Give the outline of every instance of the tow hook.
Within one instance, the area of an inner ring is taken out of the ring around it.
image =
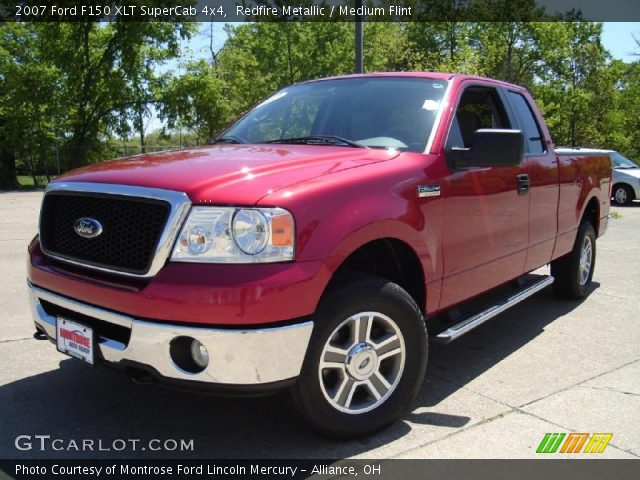
[[[37,340],[48,340],[48,335],[45,333],[39,330],[38,330],[33,334],[33,338]]]

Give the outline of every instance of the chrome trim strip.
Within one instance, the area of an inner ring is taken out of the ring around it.
[[[441,343],[448,343],[456,339],[465,334],[506,310],[553,283],[554,277],[548,276],[523,290],[518,291],[500,302],[491,306],[483,311],[456,324],[440,334],[435,338]]]
[[[313,328],[312,321],[281,327],[257,329],[223,329],[184,326],[177,324],[149,322],[109,311],[55,294],[28,283],[31,311],[36,327],[45,332],[51,340],[56,338],[56,318],[46,313],[40,303],[41,299],[73,311],[106,321],[120,324],[130,321],[131,335],[127,346],[120,342],[101,336],[97,347],[106,361],[116,363],[127,360],[151,366],[164,377],[182,380],[239,385],[258,385],[297,377],[300,373]],[[186,372],[174,364],[169,353],[171,343],[177,336],[187,336],[197,339],[208,349],[210,361],[206,369],[199,373]]]
[[[69,182],[67,183],[50,183],[46,189],[44,195],[54,192],[67,191],[104,194],[146,198],[165,201],[169,203],[171,207],[167,221],[152,260],[149,270],[143,274],[136,274],[119,270],[89,265],[78,260],[71,260],[47,251],[41,243],[41,250],[48,256],[60,261],[104,272],[139,278],[143,278],[155,276],[165,264],[171,252],[175,240],[191,206],[191,202],[188,196],[182,192],[161,189],[122,185],[81,182]],[[39,225],[42,221],[42,210]]]

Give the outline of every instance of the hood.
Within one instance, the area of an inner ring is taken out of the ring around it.
[[[614,169],[614,174],[615,172],[616,177],[620,177],[629,176],[636,178],[640,178],[640,168],[634,168],[630,169]]]
[[[165,189],[185,192],[194,203],[215,202],[220,204],[249,205],[255,204],[259,199],[280,189],[327,174],[395,158],[400,152],[393,150],[369,149],[335,146],[295,145],[215,145],[185,150],[146,154],[84,167],[61,176],[55,181],[74,182],[90,182],[139,186]]]

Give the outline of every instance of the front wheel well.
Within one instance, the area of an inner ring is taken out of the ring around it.
[[[349,255],[334,273],[326,291],[344,282],[346,278],[355,274],[361,274],[374,275],[395,283],[404,289],[413,299],[424,315],[426,307],[426,300],[425,277],[419,257],[408,244],[400,240],[392,238],[383,238],[364,244]]]

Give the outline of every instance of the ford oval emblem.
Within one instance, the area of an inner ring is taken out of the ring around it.
[[[75,221],[73,227],[75,232],[81,237],[89,239],[94,238],[98,236],[102,233],[103,229],[102,225],[98,220],[88,217],[82,217]]]

